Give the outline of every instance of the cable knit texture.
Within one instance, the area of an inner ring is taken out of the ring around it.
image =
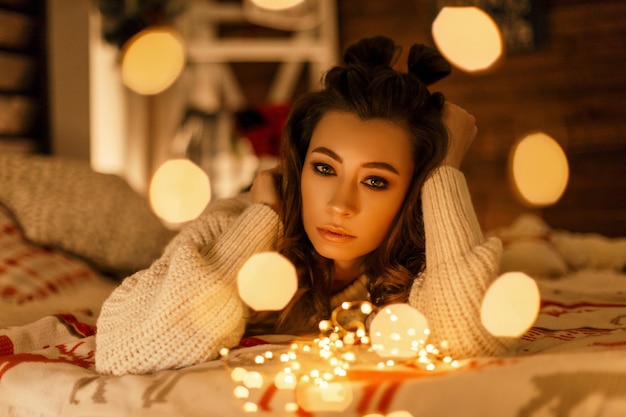
[[[27,239],[36,244],[52,246],[63,250],[88,261],[101,271],[123,277],[147,267],[160,256],[165,246],[173,235],[152,212],[146,200],[132,189],[122,178],[114,175],[97,173],[85,162],[64,158],[39,155],[23,156],[3,154],[0,158],[0,203],[5,205],[15,216]]]
[[[196,220],[185,227],[167,247],[163,256],[149,268],[128,278],[104,304],[98,323],[96,365],[98,372],[118,374],[154,372],[161,369],[181,367],[216,358],[220,348],[236,346],[245,331],[247,308],[236,293],[236,273],[252,253],[274,249],[282,230],[278,215],[268,206],[249,203],[246,195],[214,203]],[[474,212],[463,174],[455,169],[444,167],[437,170],[424,186],[423,197],[427,247],[427,269],[416,281],[410,295],[410,304],[419,309],[429,320],[433,341],[447,340],[457,358],[481,355],[500,355],[510,348],[511,343],[490,336],[480,324],[479,310],[485,290],[496,274],[502,247],[497,239],[484,240]],[[342,302],[367,298],[366,279],[362,277],[333,297],[331,301],[334,307]]]
[[[118,288],[104,304],[98,323],[96,365],[98,372],[118,374],[131,373],[144,373],[163,369],[181,367],[216,358],[221,347],[236,346],[244,333],[248,309],[237,294],[236,275],[243,264],[252,254],[274,249],[282,229],[277,215],[269,206],[250,203],[246,194],[233,199],[220,200],[210,205],[200,217],[186,227],[167,247],[162,257],[149,268],[130,277]]]
[[[487,332],[480,321],[480,308],[486,290],[497,274],[502,248],[501,242],[495,237],[485,241],[475,214],[465,179],[461,172],[451,167],[439,167],[424,185],[422,197],[426,242],[426,270],[416,281],[411,291],[409,302],[427,317],[431,332],[430,341],[438,343],[446,339],[450,344],[450,353],[456,357],[465,357],[485,355],[501,355],[514,348],[514,339],[496,338]]]

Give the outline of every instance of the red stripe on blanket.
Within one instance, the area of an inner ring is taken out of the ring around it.
[[[621,331],[626,331],[626,329],[600,329],[590,328],[564,329],[550,329],[538,327],[534,327],[521,337],[522,340],[530,342],[534,342],[540,339],[548,338],[560,340],[564,341],[568,341],[612,334],[616,334]]]
[[[13,355],[14,353],[14,347],[13,343],[9,337],[4,335],[0,336],[0,356],[4,356]]]
[[[94,363],[94,358],[95,352],[90,350],[83,354],[77,352],[84,344],[84,342],[80,342],[74,345],[58,345],[53,348],[48,348],[51,350],[47,354],[53,357],[49,357],[42,354],[28,353],[21,353],[4,357],[0,359],[0,380],[7,371],[23,363],[63,363],[78,366],[82,368],[89,369],[93,367]]]
[[[71,314],[62,313],[56,315],[61,321],[70,326],[71,330],[72,329],[81,336],[86,337],[96,334],[96,326],[95,326],[80,322],[75,316]]]
[[[260,338],[254,337],[248,337],[241,340],[238,346],[238,347],[242,348],[249,347],[268,344],[271,343]]]

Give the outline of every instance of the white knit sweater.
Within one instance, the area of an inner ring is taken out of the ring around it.
[[[99,372],[116,374],[141,373],[186,366],[216,358],[220,348],[236,346],[245,331],[247,310],[237,293],[236,276],[239,269],[252,254],[273,249],[282,229],[278,216],[269,206],[250,203],[244,196],[215,202],[197,219],[184,228],[167,247],[162,257],[149,268],[130,276],[119,286],[105,303],[98,321],[96,367]],[[485,240],[476,218],[464,177],[461,172],[449,167],[438,168],[425,184],[422,194],[426,239],[426,270],[415,282],[408,301],[428,318],[432,341],[448,340],[453,356],[500,355],[507,350],[511,341],[494,338],[485,331],[480,322],[480,305],[486,289],[497,273],[501,248],[500,240],[495,239]],[[364,279],[360,279],[331,299],[333,306],[343,301],[367,298]]]

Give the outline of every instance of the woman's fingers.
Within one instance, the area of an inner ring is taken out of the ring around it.
[[[442,115],[442,119],[448,132],[449,138],[449,149],[443,164],[459,169],[467,151],[471,145],[477,133],[476,121],[474,117],[464,109],[453,103],[445,101]]]
[[[278,189],[281,175],[277,168],[273,168],[267,170],[259,171],[254,180],[250,191],[251,195],[251,201],[254,203],[258,203],[265,204],[273,208],[278,214],[280,211],[280,198]]]

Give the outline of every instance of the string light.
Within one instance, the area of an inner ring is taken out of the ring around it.
[[[260,353],[237,350],[235,355],[227,348],[220,349],[220,354],[227,367],[232,369],[230,375],[236,385],[233,391],[234,397],[243,401],[243,411],[256,412],[259,407],[253,400],[253,392],[271,384],[279,391],[293,393],[297,402],[285,402],[284,409],[289,412],[320,412],[345,410],[352,401],[352,386],[349,379],[351,371],[360,366],[385,372],[398,367],[426,373],[447,372],[461,367],[462,363],[450,355],[451,347],[449,342],[444,340],[437,344],[429,341],[430,332],[426,318],[409,304],[393,304],[380,308],[366,301],[343,303],[332,312],[330,319],[319,321],[317,337],[310,339],[297,339],[290,344]],[[481,318],[486,329],[496,336],[514,337],[524,332],[534,322],[539,306],[539,294],[535,283],[531,278],[519,273],[509,273],[498,278],[489,288],[482,303]],[[277,253],[269,252],[251,256],[239,273],[238,282],[240,296],[250,307],[258,309],[281,309],[291,298],[296,289],[297,281],[293,264]],[[412,416],[408,411],[397,411],[386,416]],[[276,298],[276,288],[285,290]],[[272,298],[268,304],[266,297]],[[260,280],[264,286],[257,285]],[[267,375],[274,369],[273,375]]]
[[[426,318],[417,310],[407,304],[393,304],[386,307],[375,316],[370,325],[370,336],[372,340],[372,345],[375,351],[382,357],[401,357],[408,358],[417,356],[418,349],[426,341],[428,325]]]
[[[228,367],[231,361],[238,364],[231,372],[231,378],[236,384],[232,395],[245,401],[242,406],[245,412],[253,412],[257,409],[251,399],[251,391],[262,388],[266,383],[271,383],[280,391],[292,391],[297,401],[285,403],[285,411],[296,412],[301,409],[307,412],[340,411],[345,410],[353,400],[349,379],[350,371],[354,366],[373,365],[381,372],[400,366],[431,373],[459,368],[460,363],[448,354],[449,343],[444,341],[437,345],[425,342],[428,336],[425,318],[409,305],[408,310],[400,304],[378,309],[368,301],[344,303],[332,312],[331,319],[319,321],[319,335],[312,339],[293,341],[284,352],[245,353],[238,350],[236,357],[231,358],[231,353],[227,348],[221,351],[223,359]],[[376,327],[383,322],[381,316],[394,325],[395,331],[382,332],[391,338],[393,334],[408,335],[412,338],[410,344],[411,356],[382,357],[372,344],[367,325]],[[273,377],[264,378],[261,372],[243,368],[241,362],[249,363],[248,368],[262,365],[265,373],[273,369],[271,365],[275,363],[278,367]],[[374,326],[377,315],[379,323]]]

